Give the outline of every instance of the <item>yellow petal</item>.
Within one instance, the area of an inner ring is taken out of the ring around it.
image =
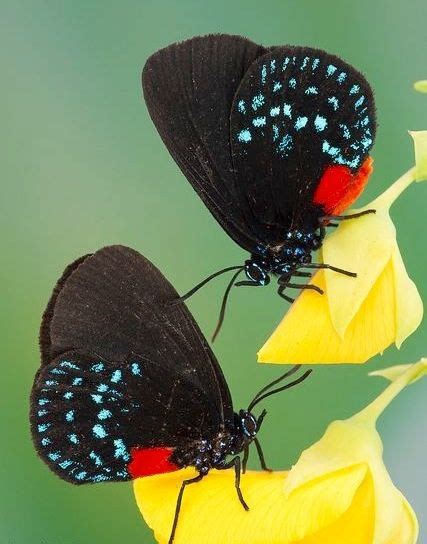
[[[315,482],[308,488],[299,490],[290,499],[285,499],[283,485],[287,472],[270,473],[250,471],[242,476],[241,488],[245,498],[250,506],[250,512],[244,511],[237,498],[234,486],[234,471],[212,471],[200,482],[188,487],[185,492],[174,544],[230,544],[280,544],[302,543],[311,542],[311,536],[322,534],[322,539],[315,544],[339,544],[337,529],[344,528],[345,523],[339,521],[341,517],[348,520],[347,512],[355,500],[367,502],[365,495],[372,492],[366,487],[367,469],[365,465],[356,465],[343,471],[339,471]],[[191,468],[182,471],[138,479],[134,483],[134,490],[138,506],[148,525],[155,530],[156,540],[162,544],[168,542],[179,488],[183,479],[196,475]],[[358,526],[360,530],[356,534],[365,534],[372,530],[372,503],[370,509],[363,518],[359,510]],[[335,526],[337,531],[324,530],[331,526]],[[363,486],[362,495],[358,490]]]
[[[323,475],[334,473],[352,466],[364,465],[372,459],[376,458],[381,454],[382,448],[381,440],[376,430],[363,425],[356,424],[349,420],[332,422],[321,439],[303,452],[285,480],[285,495],[289,497],[297,489],[315,480]]]
[[[397,525],[397,529],[393,539],[385,544],[416,544],[418,540],[419,528],[418,521],[412,508],[403,495],[402,496],[402,510],[400,522]]]
[[[420,181],[427,180],[427,131],[411,131],[410,134],[414,141],[415,151],[415,158],[416,166],[415,177],[416,181]]]
[[[286,497],[285,507],[282,514],[281,525],[282,523],[281,534],[286,542],[303,542],[310,541],[313,536],[319,537],[319,533],[323,533],[325,540],[319,540],[329,544],[334,532],[330,530],[330,526],[338,522],[343,515],[350,510],[359,489],[369,477],[367,464],[358,464],[333,472],[324,475],[312,481],[308,485],[302,486]],[[372,509],[366,520],[368,524],[360,520],[365,530],[372,527],[373,518]]]
[[[403,341],[415,331],[421,323],[423,315],[423,304],[416,286],[413,281],[409,278],[399,250],[396,243],[392,258],[395,281],[396,322],[396,338],[395,342],[398,349],[402,345]]]
[[[284,507],[283,482],[287,472],[276,472],[272,473],[249,471],[242,477],[241,486],[242,492],[250,508],[250,512],[245,511],[238,500],[234,485],[234,470],[221,471],[213,470],[200,482],[189,486],[185,491],[174,544],[248,544],[262,544],[284,542],[280,536]],[[148,525],[154,529],[156,540],[162,544],[168,542],[178,493],[182,480],[193,477],[195,473],[191,468],[177,472],[137,479],[134,483],[134,490],[138,506]]]
[[[333,364],[348,363],[363,363],[375,355],[383,351],[394,342],[396,331],[394,289],[394,274],[391,260],[385,267],[348,327],[343,338],[339,336],[334,327],[330,316],[327,295],[323,295],[307,290],[302,293],[293,304],[276,329],[258,353],[258,361],[268,363],[296,363],[308,364],[329,363]],[[320,287],[325,288],[324,272],[321,271],[314,276],[312,282]]]
[[[322,251],[323,261],[334,266],[357,273],[357,278],[350,277],[331,271],[325,272],[328,303],[332,322],[337,333],[343,338],[348,327],[390,259],[395,246],[396,232],[387,210],[377,209],[376,214],[371,214],[343,222],[336,231],[325,239]]]
[[[414,83],[414,89],[419,92],[423,93],[427,93],[427,80],[420,80]]]
[[[335,522],[303,540],[303,544],[371,544],[374,530],[375,514],[375,510],[373,486],[371,476],[367,475],[355,494],[350,508],[343,513]],[[399,544],[413,544],[402,540]]]

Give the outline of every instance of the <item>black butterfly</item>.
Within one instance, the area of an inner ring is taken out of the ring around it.
[[[234,467],[236,489],[240,501],[247,510],[239,485],[241,466],[245,469],[251,441],[255,443],[262,467],[266,469],[261,447],[256,436],[266,412],[257,417],[252,412],[253,408],[266,397],[300,382],[308,376],[309,370],[293,381],[274,389],[272,387],[298,370],[298,365],[259,392],[246,410],[234,413],[230,393],[219,365],[201,332],[185,305],[170,305],[178,295],[172,286],[148,260],[130,248],[112,245],[81,258],[68,267],[56,286],[43,317],[40,338],[42,364],[35,378],[31,398],[31,429],[37,453],[59,477],[74,484],[120,481],[195,466],[198,476],[183,482],[178,498],[170,540],[173,541],[185,486],[201,480],[211,468],[222,469]],[[238,455],[244,451],[243,463]]]
[[[326,226],[337,226],[329,221],[353,217],[340,215],[361,193],[372,170],[369,152],[373,144],[376,128],[374,101],[370,86],[361,74],[338,57],[317,49],[293,46],[263,47],[239,36],[209,35],[174,44],[157,52],[148,59],[142,77],[145,100],[152,119],[170,153],[212,214],[235,242],[251,254],[242,266],[228,267],[211,275],[180,299],[186,299],[211,279],[227,271],[236,270],[225,294],[216,334],[223,320],[226,301],[231,288],[240,273],[244,270],[248,279],[235,285],[257,286],[269,284],[271,274],[279,276],[278,294],[289,301],[294,301],[283,292],[286,287],[314,289],[322,293],[318,286],[292,283],[292,276],[310,278],[310,269],[327,268],[352,276],[356,275],[327,264],[312,263],[312,252],[321,246]]]

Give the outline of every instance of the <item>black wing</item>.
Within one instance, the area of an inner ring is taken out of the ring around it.
[[[320,50],[297,47],[264,48],[238,36],[216,35],[196,38],[170,46],[156,53],[147,61],[143,74],[144,95],[151,117],[171,154],[214,216],[232,238],[245,249],[253,252],[259,244],[281,242],[287,229],[301,224],[301,214],[307,222],[314,192],[326,167],[334,164],[347,165],[353,173],[361,166],[372,145],[375,134],[375,116],[372,92],[364,77],[341,59]]]
[[[142,79],[145,100],[152,119],[167,148],[185,175],[216,219],[236,242],[245,247],[251,246],[252,242],[246,231],[234,186],[234,177],[230,147],[230,114],[233,98],[243,76],[255,59],[266,52],[265,48],[241,37],[218,34],[194,38],[168,47],[157,52],[149,58],[144,68]]]
[[[31,427],[36,448],[40,455],[60,477],[74,483],[128,479],[132,448],[170,448],[183,447],[195,440],[212,436],[224,425],[231,424],[233,416],[230,394],[218,363],[194,320],[184,305],[168,305],[178,296],[172,286],[150,262],[135,251],[122,246],[111,246],[76,262],[68,268],[55,290],[44,316],[41,331],[42,357],[42,366],[35,379],[31,402]]]
[[[353,173],[357,172],[367,158],[375,136],[375,112],[372,92],[365,78],[352,67],[337,57],[316,49],[289,46],[276,49],[257,59],[247,71],[235,95],[231,115],[231,144],[240,202],[244,201],[245,224],[252,229],[251,237],[263,242],[274,243],[283,241],[284,228],[296,228],[306,223],[315,207],[313,196],[326,167],[333,165],[345,166]],[[314,216],[314,227],[318,226],[319,210]]]

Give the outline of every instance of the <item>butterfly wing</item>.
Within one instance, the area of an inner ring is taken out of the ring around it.
[[[230,134],[233,162],[237,178],[236,183],[240,201],[247,203],[241,209],[245,215],[245,222],[252,231],[251,238],[258,238],[260,243],[281,243],[286,229],[302,227],[317,228],[319,216],[343,211],[360,193],[370,171],[368,155],[375,136],[375,115],[373,95],[368,83],[360,73],[340,59],[320,50],[290,46],[276,48],[254,61],[245,74],[234,98],[231,114],[231,129]]]
[[[42,458],[62,478],[77,483],[118,480],[177,468],[170,459],[171,452],[203,437],[207,438],[232,421],[233,413],[230,394],[218,363],[186,307],[167,304],[178,296],[171,285],[149,261],[131,249],[112,245],[76,262],[61,279],[48,306],[42,325],[42,353],[49,354],[50,360],[44,360],[34,382],[31,404],[31,427],[36,448]],[[141,466],[141,458],[151,465]]]
[[[240,209],[240,204],[235,194],[233,169],[230,150],[229,119],[233,97],[242,78],[252,62],[267,50],[240,36],[212,35],[191,39],[168,47],[157,52],[149,58],[144,68],[142,80],[145,100],[152,119],[167,148],[185,175],[216,219],[236,242],[245,247],[250,247],[253,243],[248,237]]]

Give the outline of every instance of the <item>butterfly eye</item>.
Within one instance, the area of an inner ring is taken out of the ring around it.
[[[252,438],[256,436],[258,428],[256,420],[252,414],[246,411],[240,410],[240,422],[241,428],[243,432],[248,438]]]
[[[269,276],[264,267],[262,263],[255,262],[251,260],[247,260],[245,266],[245,272],[248,279],[254,282],[259,285],[267,285],[270,281]]]

